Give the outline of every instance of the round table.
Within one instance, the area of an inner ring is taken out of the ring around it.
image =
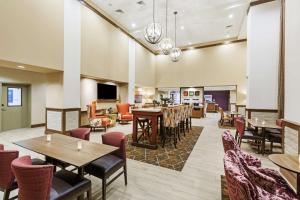
[[[297,196],[300,197],[300,164],[298,159],[299,159],[297,155],[279,154],[271,154],[273,155],[269,155],[269,159],[275,164],[281,168],[294,173],[297,175],[297,186],[296,190],[297,192]]]

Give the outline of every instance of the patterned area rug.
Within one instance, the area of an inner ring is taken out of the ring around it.
[[[223,175],[221,175],[221,199],[224,200],[230,200],[228,193],[227,185],[226,181],[226,177]]]
[[[177,146],[177,150],[174,146],[173,143],[167,140],[164,148],[161,147],[160,139],[158,139],[158,149],[154,150],[144,148],[140,147],[136,147],[131,145],[132,140],[132,136],[131,134],[127,136],[127,144],[126,148],[127,158],[159,166],[179,171],[183,169],[184,165],[195,145],[204,127],[192,127],[192,130],[189,131],[191,132],[187,132],[185,138],[182,134],[181,141],[178,141]]]

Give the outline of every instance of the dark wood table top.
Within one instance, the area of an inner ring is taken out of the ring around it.
[[[247,122],[253,126],[259,128],[268,128],[281,129],[281,127],[279,126],[277,126],[275,122],[265,121],[264,124],[262,120],[248,119],[247,118]]]
[[[300,164],[298,160],[298,156],[297,155],[279,154],[271,154],[273,155],[269,155],[269,159],[275,164],[280,167],[298,174],[300,174]]]
[[[97,159],[114,151],[119,148],[103,144],[95,143],[64,135],[60,134],[52,134],[50,143],[46,141],[46,135],[40,137],[19,141],[13,143],[17,145],[37,153],[65,162],[77,167],[82,167]],[[77,148],[77,144],[78,140],[82,142],[82,149],[79,151]]]

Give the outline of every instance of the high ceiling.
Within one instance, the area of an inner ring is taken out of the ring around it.
[[[237,37],[241,32],[245,32],[245,28],[244,21],[250,1],[248,0],[169,0],[168,17],[168,35],[172,38],[174,38],[174,11],[178,11],[177,20],[177,45],[181,47],[199,44]],[[152,0],[90,0],[107,15],[123,27],[133,36],[137,39],[145,43],[144,34],[144,28],[147,24],[152,22]],[[165,21],[166,17],[165,10],[166,0],[155,0],[155,20],[162,25],[164,34],[165,34]],[[157,50],[157,46],[152,46],[152,50]]]

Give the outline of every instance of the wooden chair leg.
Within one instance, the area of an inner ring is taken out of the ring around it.
[[[237,141],[238,133],[238,131],[236,131],[235,138],[236,142]]]
[[[273,152],[273,141],[271,141],[270,144],[270,151],[272,155]]]
[[[102,200],[106,200],[106,179],[105,176],[102,180]]]
[[[3,200],[9,200],[10,192],[10,190],[4,190],[4,193]]]
[[[90,188],[87,192],[87,198],[88,200],[92,200],[92,193]]]
[[[127,167],[125,163],[124,168],[124,177],[125,185],[127,185]]]

